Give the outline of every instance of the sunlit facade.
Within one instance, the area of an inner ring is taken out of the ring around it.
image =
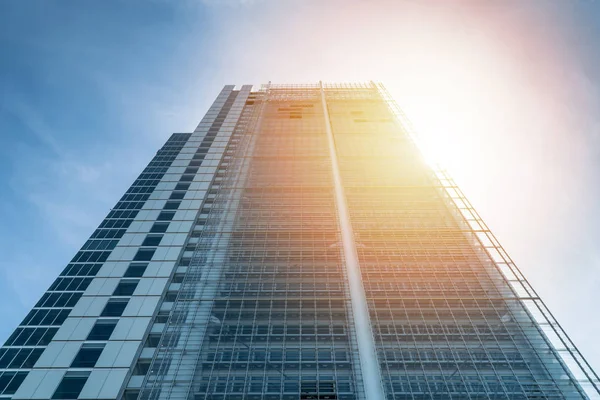
[[[424,161],[406,120],[381,84],[264,85],[260,88],[225,86],[194,132],[173,134],[0,351],[0,399],[251,400],[358,399],[571,399],[600,398],[598,378],[451,179]]]

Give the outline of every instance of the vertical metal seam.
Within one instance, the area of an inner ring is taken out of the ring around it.
[[[321,95],[321,99],[325,122],[333,175],[335,200],[341,232],[342,246],[350,291],[352,308],[362,374],[365,392],[369,399],[380,400],[385,399],[382,383],[380,367],[377,358],[377,353],[372,331],[371,324],[366,296],[362,281],[356,246],[348,209],[337,158],[337,154],[327,106],[323,84],[319,82]]]

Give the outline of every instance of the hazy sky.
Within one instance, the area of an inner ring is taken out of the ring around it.
[[[5,340],[171,133],[192,131],[224,84],[287,83],[325,81],[383,81],[406,112],[434,155],[442,161],[595,369],[600,370],[599,320],[600,296],[600,2],[594,1],[381,1],[293,0],[233,1],[133,1],[42,1],[2,0],[0,4],[0,258],[0,341]]]

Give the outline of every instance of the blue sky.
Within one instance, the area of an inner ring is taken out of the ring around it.
[[[600,299],[600,192],[600,91],[600,3],[592,1],[455,1],[297,1],[251,0],[115,1],[4,1],[0,2],[0,210],[0,321],[0,342],[6,338],[170,134],[192,130],[223,85],[248,83],[377,80],[384,82],[425,137],[449,151],[442,157],[460,185],[594,367],[600,371],[600,349],[596,338],[600,323],[594,318]]]

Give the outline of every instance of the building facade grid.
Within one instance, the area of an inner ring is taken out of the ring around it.
[[[0,349],[0,399],[192,399],[198,400],[343,399],[554,399],[599,398],[599,379],[449,176],[424,162],[409,124],[381,84],[359,83],[282,85],[266,84],[260,88],[225,86],[194,132],[173,134]]]

